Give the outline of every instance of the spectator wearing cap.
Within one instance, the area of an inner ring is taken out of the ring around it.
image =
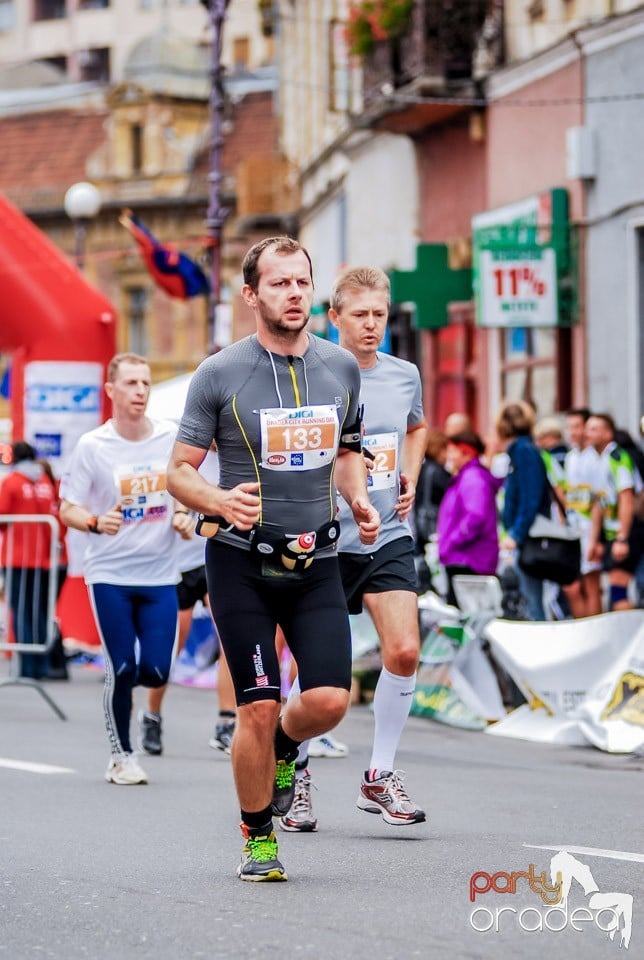
[[[542,457],[550,484],[557,489],[558,493],[563,497],[565,488],[565,459],[569,449],[565,442],[563,428],[557,417],[544,417],[536,423],[533,434],[536,445],[540,448]]]
[[[485,449],[481,438],[472,430],[465,430],[452,436],[448,442],[448,459],[455,474],[454,480],[446,492],[439,507],[437,526],[439,557],[445,569],[448,580],[448,603],[457,604],[453,588],[453,577],[464,574],[493,575],[497,570],[499,551],[497,523],[496,496],[500,483],[481,462],[480,458]]]

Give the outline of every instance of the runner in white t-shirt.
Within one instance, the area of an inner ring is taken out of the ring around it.
[[[61,519],[67,526],[90,533],[84,559],[84,573],[106,659],[104,710],[112,754],[105,777],[110,782],[123,785],[147,783],[147,776],[133,756],[130,737],[133,686],[160,687],[168,681],[177,626],[177,604],[176,583],[180,580],[175,547],[178,536],[191,537],[193,524],[185,509],[176,505],[166,488],[166,470],[177,427],[170,422],[153,420],[144,415],[152,379],[147,360],[134,354],[119,354],[110,362],[105,390],[113,405],[113,418],[80,438],[61,482]]]
[[[596,468],[594,512],[590,551],[591,559],[602,559],[604,568],[608,573],[610,591],[609,610],[629,609],[633,606],[628,594],[629,586],[638,564],[642,549],[634,519],[635,496],[642,491],[642,480],[628,453],[615,442],[615,425],[611,415],[604,413],[591,415],[586,425],[587,438],[599,455]]]
[[[177,586],[177,594],[179,611],[176,656],[183,650],[192,626],[194,608],[198,600],[209,606],[205,564],[205,542],[203,537],[195,536],[190,539],[179,539],[174,548],[176,552],[175,558],[181,578]],[[235,725],[236,705],[233,685],[226,659],[220,646],[217,676],[217,689],[219,704],[219,717],[208,745],[229,754]],[[139,742],[142,750],[149,755],[160,755],[163,751],[161,710],[167,687],[149,687],[146,710],[139,713]],[[218,457],[214,446],[207,454],[198,472],[211,484],[217,484],[219,477]],[[194,511],[189,514],[195,522],[197,515]]]
[[[593,490],[599,455],[593,446],[586,441],[585,426],[591,412],[585,408],[572,408],[566,413],[566,431],[571,448],[566,455],[564,463],[564,489],[568,522],[580,532],[582,552],[580,580],[564,588],[573,616],[577,618],[600,614],[602,610],[601,587],[600,583],[601,563],[588,557],[592,527],[591,513],[594,494]]]

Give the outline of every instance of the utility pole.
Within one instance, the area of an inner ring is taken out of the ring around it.
[[[222,182],[221,159],[223,140],[223,123],[224,95],[221,60],[223,25],[229,0],[200,0],[207,9],[210,19],[212,42],[210,60],[211,91],[210,96],[210,163],[208,176],[209,194],[209,202],[206,220],[206,225],[210,241],[211,265],[211,293],[209,303],[208,326],[208,344],[209,352],[214,352],[216,348],[216,321],[221,289],[221,251],[223,227],[228,211],[221,203],[221,186]]]

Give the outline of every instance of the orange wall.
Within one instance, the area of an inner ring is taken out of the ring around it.
[[[471,215],[486,208],[485,185],[486,143],[471,140],[469,130],[469,116],[465,115],[456,119],[431,128],[417,140],[421,202],[421,230],[423,242],[444,242],[453,238],[471,235]]]
[[[512,101],[535,101],[582,97],[582,70],[578,60],[551,75],[526,86],[489,105],[487,120],[487,141],[490,161],[487,172],[487,204],[490,209],[525,198],[535,193],[555,187],[566,187],[570,190],[571,220],[583,217],[583,201],[581,181],[568,180],[566,174],[566,129],[583,124],[583,104],[577,103],[538,105],[516,104]]]

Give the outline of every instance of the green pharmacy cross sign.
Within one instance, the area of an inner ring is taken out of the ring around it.
[[[482,327],[546,327],[569,326],[576,318],[576,279],[575,234],[568,217],[568,195],[565,189],[558,188],[528,198],[522,201],[476,215],[473,219],[473,282],[477,321]]]
[[[417,265],[414,271],[391,270],[390,274],[392,303],[414,303],[416,307],[414,325],[417,329],[436,329],[446,326],[448,322],[448,304],[457,301],[470,301],[472,296],[472,269],[451,269],[449,265],[447,244],[421,244],[417,246]]]

